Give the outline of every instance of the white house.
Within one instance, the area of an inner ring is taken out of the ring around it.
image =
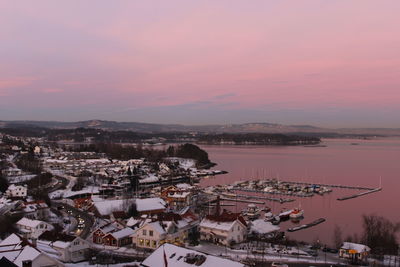
[[[53,229],[53,226],[45,222],[37,220],[33,220],[24,217],[24,218],[20,219],[16,224],[16,226],[22,236],[26,238],[33,238],[37,239],[40,235],[46,231],[49,231]]]
[[[34,247],[34,245],[26,242],[22,238],[15,234],[12,234],[2,241],[0,243],[0,258],[5,257],[16,265],[20,267],[27,266],[38,267],[49,266],[56,267],[60,267],[65,266],[55,258],[52,257],[38,248]]]
[[[18,168],[8,168],[3,170],[2,171],[3,175],[8,176],[15,176],[20,175],[22,174],[22,170]]]
[[[39,201],[24,202],[20,207],[20,211],[19,212],[23,213],[23,216],[31,219],[35,219],[42,220],[48,218],[49,214],[50,214],[50,210],[48,206],[44,201],[41,200]]]
[[[231,243],[238,243],[242,242],[246,239],[247,233],[247,224],[242,216],[238,213],[229,213],[224,211],[221,215],[210,215],[205,217],[200,223],[199,227],[200,235],[200,239],[212,242],[218,244],[227,245],[231,245]]]
[[[27,195],[27,186],[25,185],[19,185],[11,184],[8,188],[5,193],[8,196],[6,197],[15,198],[25,198]]]
[[[221,266],[228,267],[245,267],[244,264],[227,259],[222,258],[215,256],[205,254],[200,252],[177,246],[170,244],[165,244],[157,249],[148,257],[141,263],[141,266],[146,267],[163,267],[167,266],[176,267],[194,267],[192,266],[211,267]]]
[[[371,249],[367,246],[366,245],[348,242],[344,242],[342,246],[339,251],[339,257],[349,259],[354,262],[362,262],[366,261],[369,256],[370,252]]]
[[[165,243],[171,243],[179,245],[183,245],[186,240],[187,240],[189,232],[191,229],[197,226],[198,222],[197,218],[194,218],[188,215],[184,216],[178,214],[172,213],[161,213],[156,216],[152,221],[144,223],[143,225],[136,230],[133,236],[133,242],[138,248],[151,249],[156,249],[161,245]]]
[[[74,263],[83,261],[87,259],[88,253],[90,246],[88,242],[79,237],[77,237],[71,241],[56,241],[52,243],[53,248],[60,252],[61,253],[60,260],[64,262],[72,262]]]

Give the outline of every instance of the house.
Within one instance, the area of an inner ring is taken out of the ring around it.
[[[28,218],[24,217],[16,223],[16,227],[20,233],[24,238],[34,238],[36,239],[42,234],[46,231],[52,230],[53,226],[45,222],[37,220],[32,220]]]
[[[359,263],[367,261],[368,258],[371,250],[368,246],[361,244],[354,243],[348,242],[344,242],[342,246],[339,251],[339,257],[351,260],[352,262]]]
[[[210,267],[220,266],[233,267],[245,267],[244,264],[227,259],[215,256],[210,255],[185,248],[173,245],[174,244],[164,244],[157,249],[148,257],[141,263],[141,267],[163,267],[167,266],[180,267],[191,267],[195,266]]]
[[[49,241],[52,248],[59,252],[59,259],[63,262],[70,262],[74,263],[83,261],[88,259],[90,247],[90,244],[85,240],[79,237],[73,236],[68,235],[52,231],[46,231],[39,237],[38,244],[44,240]]]
[[[118,247],[122,247],[127,245],[132,244],[132,237],[135,232],[134,230],[128,227],[118,231],[111,232],[107,234],[103,237],[103,244],[105,245]]]
[[[98,217],[109,218],[110,218],[111,214],[115,211],[127,210],[132,204],[135,201],[132,199],[104,199],[97,196],[92,196],[93,206],[93,207],[89,210],[94,212]]]
[[[92,234],[92,239],[93,243],[98,244],[103,244],[103,237],[110,233],[118,231],[124,228],[120,223],[113,221],[115,222],[109,222],[97,228]]]
[[[48,266],[59,267],[65,266],[62,263],[45,252],[34,246],[34,244],[29,242],[25,239],[15,234],[12,234],[0,242],[0,259],[4,257],[5,258],[17,266],[21,267],[25,266],[38,267]]]
[[[25,198],[27,195],[27,186],[25,185],[19,185],[11,184],[8,188],[5,193],[7,197],[12,198]]]
[[[209,215],[204,218],[200,223],[199,227],[200,235],[200,239],[212,242],[218,244],[226,245],[230,245],[233,243],[238,243],[242,242],[246,239],[247,233],[247,224],[243,217],[238,213],[232,213],[225,211],[219,215]]]
[[[169,207],[170,207],[175,210],[179,210],[189,206],[192,204],[193,194],[190,190],[177,188],[176,186],[170,186],[166,188],[161,192],[161,197],[168,203]]]
[[[18,168],[10,168],[12,167],[5,169],[2,170],[2,174],[6,176],[17,176],[22,174],[22,170]]]
[[[166,203],[163,199],[159,198],[145,198],[143,199],[137,199],[136,202],[136,208],[140,215],[141,214],[155,214],[164,212],[166,209],[167,204]]]
[[[190,230],[196,227],[196,220],[188,216],[184,217],[178,214],[172,213],[161,213],[154,217],[152,221],[144,223],[143,225],[136,230],[133,236],[133,243],[136,244],[136,247],[146,249],[156,249],[161,245],[165,243],[171,243],[181,245],[187,240]]]
[[[18,206],[18,207],[12,212],[22,214],[23,216],[27,218],[41,220],[46,219],[48,218],[50,213],[50,208],[44,201],[41,200],[37,201],[25,202]]]

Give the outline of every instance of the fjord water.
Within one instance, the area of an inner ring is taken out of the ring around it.
[[[241,180],[251,180],[264,178],[278,178],[283,181],[304,181],[316,183],[336,184],[372,187],[378,187],[382,178],[383,191],[344,201],[338,201],[336,197],[348,196],[362,191],[343,189],[333,189],[332,193],[323,196],[317,195],[311,198],[295,198],[295,202],[281,204],[267,201],[265,206],[270,206],[276,214],[283,208],[293,208],[301,205],[305,212],[305,219],[300,223],[307,223],[318,218],[326,218],[326,222],[314,227],[294,233],[286,233],[289,238],[311,242],[318,240],[326,244],[331,244],[333,239],[333,230],[335,225],[340,226],[344,237],[355,234],[360,235],[362,228],[362,214],[376,214],[400,223],[400,139],[383,139],[361,140],[339,139],[326,139],[321,143],[327,147],[277,146],[202,146],[209,154],[210,159],[218,164],[215,168],[228,171],[230,173],[209,179],[205,179],[200,183],[204,186],[222,184],[229,184]],[[280,225],[283,230],[295,226],[292,222],[285,222]],[[239,204],[233,208],[239,211],[248,204]]]

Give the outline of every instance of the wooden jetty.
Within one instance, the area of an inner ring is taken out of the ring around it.
[[[378,188],[367,191],[356,194],[349,196],[345,197],[337,198],[337,200],[342,201],[351,199],[363,196],[369,194],[381,191],[383,189],[380,187]]]
[[[289,202],[293,202],[295,200],[293,199],[276,198],[263,196],[258,196],[244,195],[238,194],[237,197],[251,199],[259,199],[273,201],[283,203]]]
[[[316,183],[306,182],[300,182],[284,181],[280,181],[280,183],[294,184],[297,185],[315,186],[319,186],[335,188],[349,189],[358,190],[366,190],[371,191],[369,190],[374,190],[374,188],[363,187],[357,186],[337,185],[331,184]]]
[[[259,204],[265,204],[265,202],[253,200],[236,199],[232,198],[227,198],[221,197],[220,200],[223,201],[227,201],[242,202],[246,203]]]
[[[321,223],[326,221],[326,219],[322,218],[320,218],[310,223],[302,225],[296,227],[290,228],[286,231],[291,232],[293,232],[298,231],[304,229],[306,229],[317,225]]]
[[[269,192],[261,190],[244,188],[234,188],[233,190],[245,192],[249,192],[265,194],[280,195],[288,196],[301,197],[311,197],[315,195],[312,193],[304,193],[300,192],[296,193],[288,192]]]

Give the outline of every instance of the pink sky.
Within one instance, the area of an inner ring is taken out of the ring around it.
[[[0,1],[0,120],[26,119],[45,120],[76,120],[97,119],[194,124],[214,123],[267,122],[329,126],[400,127],[400,39],[400,1],[343,1],[312,0],[308,1],[126,1],[43,1],[32,3],[10,1]]]

